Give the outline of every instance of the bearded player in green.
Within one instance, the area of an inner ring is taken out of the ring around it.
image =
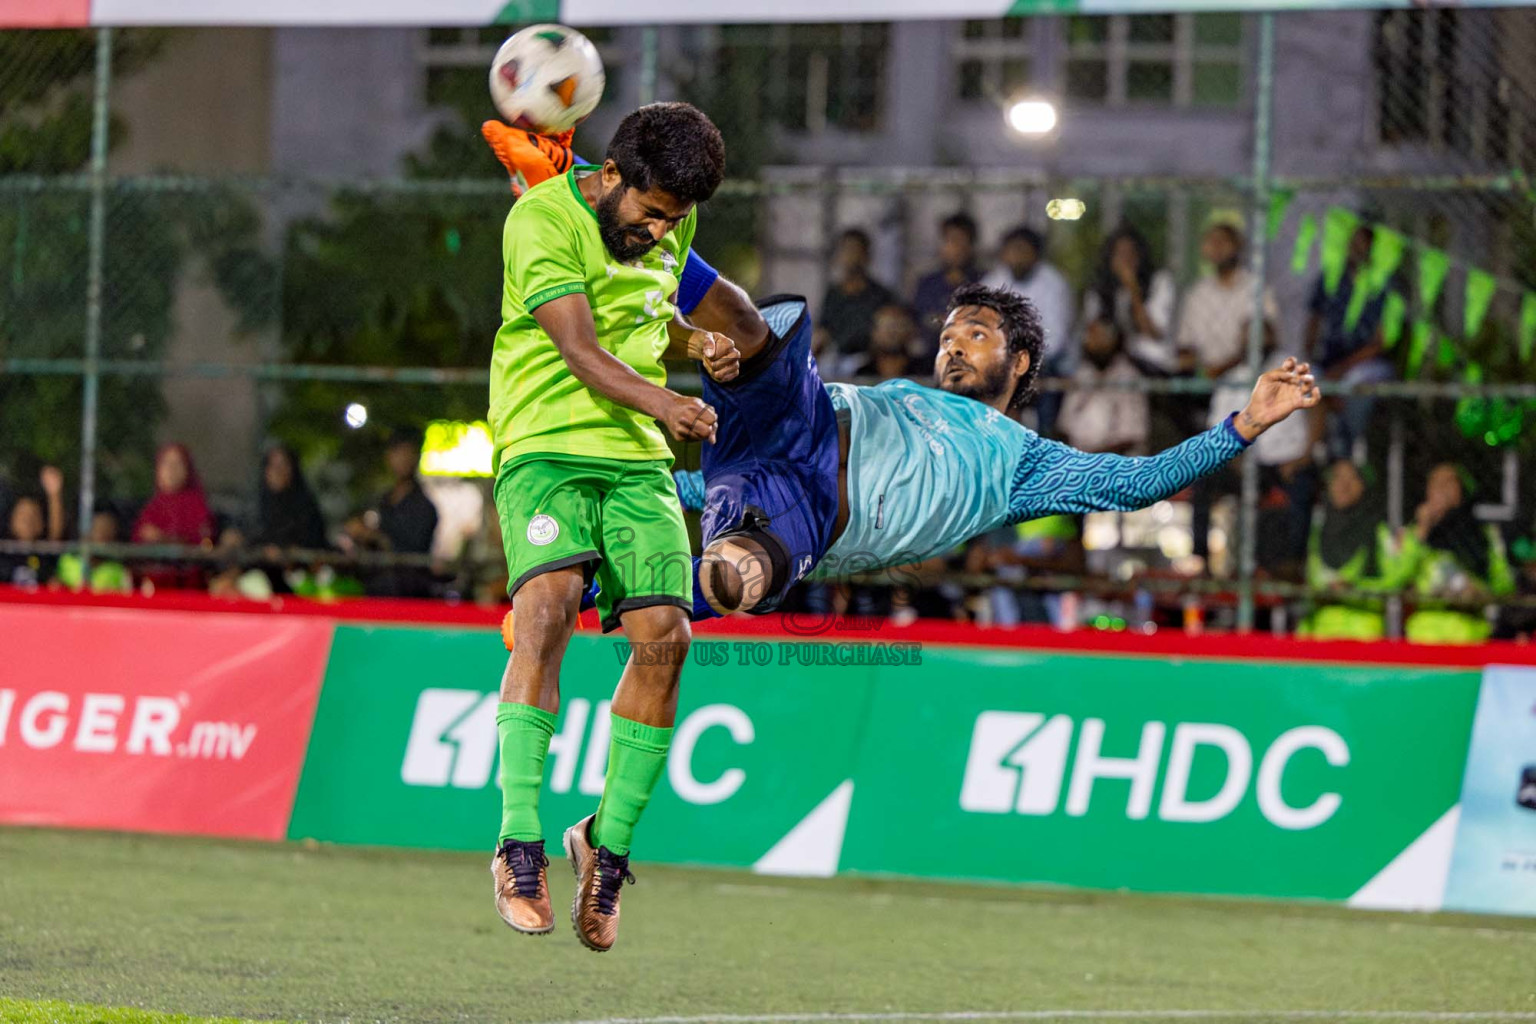
[[[728,338],[693,329],[676,316],[673,300],[694,233],[697,203],[710,198],[724,177],[724,144],[709,118],[688,104],[661,103],[640,108],[620,123],[601,167],[580,166],[529,189],[514,206],[505,223],[503,319],[493,354],[490,416],[497,452],[495,493],[515,610],[498,714],[504,816],[492,869],[497,910],[508,926],[528,934],[553,930],[538,800],[559,705],[559,671],[584,591],[595,575],[600,584],[598,607],[605,632],[621,625],[638,649],[675,651],[674,657],[628,662],[612,699],[609,754],[603,794],[596,813],[566,830],[563,845],[577,877],[571,917],[579,939],[590,949],[604,952],[616,938],[633,830],[661,776],[670,744],[692,605],[691,550],[670,474],[672,458],[662,427],[679,441],[713,441],[716,412],[701,400],[666,390],[662,358],[699,359],[714,378],[727,381],[739,372],[739,355]]]

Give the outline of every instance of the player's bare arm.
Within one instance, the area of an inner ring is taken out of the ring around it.
[[[683,395],[652,384],[628,365],[598,344],[591,308],[585,294],[572,294],[552,300],[538,307],[532,314],[550,338],[573,375],[585,385],[611,401],[653,417],[679,441],[714,440],[716,413],[702,399]]]

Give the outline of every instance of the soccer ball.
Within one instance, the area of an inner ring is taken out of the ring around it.
[[[517,127],[540,134],[552,135],[574,128],[595,110],[604,92],[605,76],[602,61],[597,49],[582,33],[553,23],[527,27],[508,38],[497,52],[490,71],[489,86],[494,105],[506,121]]]

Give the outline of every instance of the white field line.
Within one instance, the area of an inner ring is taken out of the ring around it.
[[[837,1022],[1108,1021],[1299,1021],[1322,1020],[1334,1022],[1364,1021],[1439,1022],[1519,1021],[1536,1022],[1536,1012],[1470,1011],[1231,1010],[1063,1010],[997,1011],[739,1014],[599,1018],[550,1024],[833,1024]]]

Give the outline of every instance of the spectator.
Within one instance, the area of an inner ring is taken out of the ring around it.
[[[1350,589],[1388,594],[1401,590],[1407,581],[1406,564],[1387,524],[1380,496],[1372,489],[1372,479],[1352,462],[1343,458],[1332,463],[1327,471],[1325,495],[1308,543],[1306,582],[1315,591]],[[1300,625],[1298,635],[1319,639],[1380,640],[1385,634],[1385,623],[1380,601],[1369,598],[1320,602]]]
[[[1077,352],[1071,338],[1073,296],[1071,287],[1057,268],[1044,260],[1044,240],[1040,234],[1027,226],[1012,228],[1004,237],[999,254],[1000,265],[985,276],[982,282],[989,287],[1010,290],[1030,300],[1040,316],[1044,332],[1044,344],[1041,373],[1046,377],[1069,377],[1075,369]],[[1041,433],[1051,433],[1064,398],[1060,391],[1049,391],[1041,394],[1035,408]]]
[[[44,499],[37,494],[25,493],[14,500],[9,513],[5,540],[25,544],[34,544],[46,540],[47,526],[44,509]],[[35,554],[0,554],[0,583],[21,586],[37,586],[52,578],[57,560],[55,556]]]
[[[163,446],[157,453],[155,463],[156,492],[139,514],[132,531],[133,543],[198,545],[212,540],[215,523],[189,451],[183,444],[175,443]]]
[[[857,368],[856,375],[876,377],[885,380],[907,377],[917,369],[911,352],[918,331],[910,313],[902,306],[890,305],[879,310],[875,317],[867,359]]]
[[[1514,577],[1501,535],[1492,524],[1478,522],[1472,509],[1471,487],[1457,464],[1443,463],[1433,468],[1426,481],[1425,499],[1416,509],[1414,524],[1405,530],[1403,541],[1404,556],[1411,563],[1416,593],[1422,597],[1466,602],[1506,595],[1514,591]],[[1487,616],[1454,609],[1420,608],[1405,622],[1405,634],[1410,641],[1425,643],[1475,643],[1488,639],[1492,629]]]
[[[1085,298],[1082,323],[1091,324],[1103,318],[1113,321],[1123,341],[1124,352],[1144,373],[1168,375],[1181,370],[1171,331],[1175,300],[1175,287],[1170,274],[1153,266],[1150,248],[1144,237],[1129,224],[1117,228],[1103,244],[1099,266]]]
[[[991,603],[990,623],[997,626],[1013,626],[1022,623],[1048,624],[1058,629],[1072,629],[1078,623],[1067,621],[1068,608],[1060,592],[1021,586],[1031,573],[1082,575],[1086,565],[1086,554],[1082,539],[1082,517],[1069,515],[1055,515],[991,531],[976,540],[968,552],[967,570],[974,572],[993,571],[999,579],[998,585],[989,589],[987,596]]]
[[[1349,318],[1356,288],[1370,287],[1362,278],[1375,241],[1371,227],[1360,227],[1351,237],[1341,278],[1332,294],[1327,289],[1326,274],[1319,275],[1311,294],[1305,337],[1306,355],[1315,364],[1320,380],[1354,384],[1378,383],[1392,379],[1393,369],[1384,355],[1385,348],[1381,330],[1384,307],[1391,285],[1363,301],[1352,324]],[[1365,452],[1354,452],[1356,444],[1363,444],[1375,400],[1367,396],[1329,399],[1328,445],[1331,457],[1364,457]]]
[[[1142,373],[1125,352],[1119,329],[1111,319],[1096,319],[1089,322],[1085,335],[1081,361],[1072,378],[1073,387],[1067,394],[1061,410],[1061,429],[1068,443],[1083,451],[1137,454],[1146,449],[1150,426],[1150,405],[1145,392],[1103,385],[1126,385],[1141,379]]]
[[[979,281],[982,275],[975,263],[977,224],[968,214],[960,212],[943,219],[940,226],[939,269],[918,279],[914,293],[912,307],[918,319],[923,345],[922,355],[931,357],[937,354],[938,340],[947,313],[949,299],[956,288]]]
[[[832,376],[844,376],[860,361],[868,349],[876,312],[897,301],[890,290],[870,277],[871,242],[867,233],[857,228],[844,231],[839,240],[834,257],[833,273],[836,279],[828,288],[823,299],[816,342],[818,356],[828,359]]]
[[[132,575],[126,566],[119,561],[92,557],[89,588],[92,593],[131,593],[133,588]],[[88,535],[91,545],[110,545],[121,542],[121,521],[113,505],[100,501],[95,507]],[[85,588],[84,564],[78,554],[68,553],[61,556],[58,563],[57,578],[60,584],[72,590],[79,591]]]
[[[349,520],[346,532],[353,546],[365,550],[372,549],[410,555],[430,554],[438,519],[436,508],[421,487],[417,474],[421,444],[420,436],[407,431],[397,431],[386,448],[386,462],[395,482],[381,497],[377,510]],[[368,578],[367,590],[370,595],[397,597],[430,597],[433,592],[433,576],[428,568],[420,566],[393,566]]]
[[[1209,228],[1202,239],[1201,256],[1215,271],[1192,285],[1184,297],[1179,319],[1178,348],[1181,365],[1195,365],[1204,377],[1221,383],[1211,395],[1205,426],[1215,425],[1246,402],[1252,375],[1246,364],[1249,326],[1253,316],[1254,278],[1242,264],[1244,237],[1238,228],[1221,222]],[[1283,526],[1276,544],[1266,546],[1265,565],[1299,565],[1304,557],[1316,479],[1310,463],[1310,437],[1304,417],[1297,417],[1286,429],[1264,434],[1255,445],[1254,457],[1271,470],[1271,480],[1281,497],[1277,507]],[[1192,514],[1193,554],[1207,560],[1211,508],[1218,494],[1232,492],[1234,474],[1229,469],[1199,480],[1193,489]],[[1271,369],[1279,360],[1269,358],[1276,344],[1278,315],[1273,293],[1264,289],[1263,351],[1266,357],[1260,369]]]
[[[215,527],[214,518],[208,506],[200,480],[188,449],[182,444],[167,444],[157,452],[155,463],[156,492],[140,513],[133,527],[131,539],[135,544],[211,545]],[[194,565],[173,566],[161,564],[146,566],[139,573],[154,587],[201,589],[205,580],[201,567]]]
[[[275,445],[265,455],[258,499],[257,529],[251,543],[263,548],[265,557],[277,561],[281,549],[293,548],[317,550],[327,548],[325,524],[317,501],[303,474],[296,453],[287,445]]]

